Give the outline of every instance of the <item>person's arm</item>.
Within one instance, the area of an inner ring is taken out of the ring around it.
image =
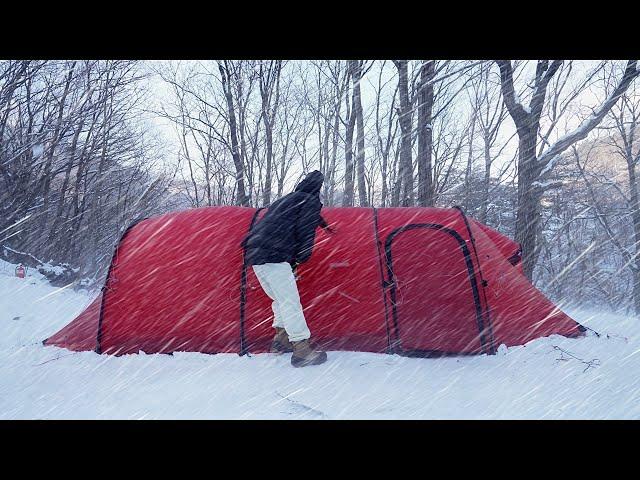
[[[296,237],[297,241],[295,257],[295,263],[305,263],[311,256],[315,239],[315,232],[320,223],[320,212],[321,206],[320,202],[314,199],[310,199],[302,203],[296,221]]]

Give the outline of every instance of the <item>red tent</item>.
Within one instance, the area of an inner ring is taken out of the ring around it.
[[[494,230],[466,217],[460,209],[411,208],[325,208],[322,215],[336,231],[332,234],[319,228],[311,260],[299,267],[299,288],[303,307],[314,341],[327,350],[365,351],[423,355],[494,353],[500,344],[517,345],[551,334],[578,336],[585,330],[545,297],[523,275],[518,261],[519,245]],[[264,210],[244,207],[209,207],[171,213],[141,221],[125,232],[114,254],[102,292],[82,314],[43,343],[75,350],[94,350],[100,353],[169,353],[175,351],[258,353],[267,351],[273,334],[270,301],[261,289],[251,268],[244,268],[241,240]]]

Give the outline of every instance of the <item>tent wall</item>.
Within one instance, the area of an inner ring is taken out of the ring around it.
[[[331,234],[319,229],[311,261],[300,266],[298,283],[305,314],[315,341],[328,350],[349,350],[423,355],[492,353],[499,344],[515,345],[549,334],[577,335],[580,327],[536,290],[506,259],[520,247],[514,242],[470,219],[457,209],[413,208],[325,208],[323,215],[336,232]],[[245,207],[209,207],[166,214],[140,222],[124,236],[114,257],[103,293],[78,318],[44,343],[79,350],[94,349],[101,353],[169,353],[175,351],[258,353],[268,350],[273,331],[270,299],[264,294],[251,268],[243,269],[243,254],[240,244],[252,223],[264,213]]]
[[[523,344],[536,338],[556,334],[567,336],[578,336],[585,330],[580,325],[563,312],[530,283],[526,277],[522,275],[519,266],[514,268],[484,230],[475,225],[471,225],[477,249],[481,252],[482,271],[485,277],[486,285],[484,289],[490,309],[495,345],[504,344],[510,346]]]
[[[317,231],[316,240],[313,253],[309,261],[298,268],[298,286],[307,322],[316,342],[329,349],[338,350],[344,349],[379,352],[386,352],[387,338],[382,292],[380,284],[380,266],[375,240],[373,209],[361,208],[337,209],[323,209],[323,216],[336,232],[331,234],[321,229]],[[271,302],[261,289],[253,271],[250,267],[247,272],[247,290],[245,330],[250,351],[263,352],[268,350],[273,333],[271,326],[272,319]]]

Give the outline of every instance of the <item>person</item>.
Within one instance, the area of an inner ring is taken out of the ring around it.
[[[311,335],[302,308],[296,283],[296,270],[298,265],[308,261],[312,254],[316,230],[318,226],[331,230],[320,214],[322,206],[320,199],[320,192],[324,179],[323,174],[317,170],[310,173],[296,186],[295,190],[271,204],[262,218],[254,226],[242,242],[244,248],[246,265],[251,266],[263,290],[272,301],[274,336],[270,351],[274,353],[292,353],[291,364],[295,367],[323,364],[327,359],[326,352],[313,349],[310,339]]]

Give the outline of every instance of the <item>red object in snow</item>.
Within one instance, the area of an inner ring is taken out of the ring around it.
[[[19,278],[25,278],[26,274],[26,270],[24,266],[21,264],[17,266],[15,270],[15,275]]]
[[[335,230],[334,234],[318,228],[312,259],[298,267],[298,286],[313,340],[328,350],[384,352],[423,356],[494,353],[499,345],[520,345],[539,337],[551,335],[580,336],[585,329],[560,310],[526,279],[519,264],[511,265],[520,246],[494,230],[466,217],[460,209],[412,208],[324,208],[322,214]],[[167,353],[178,351],[254,353],[267,352],[273,335],[271,302],[263,292],[251,268],[244,268],[241,242],[252,224],[264,211],[243,207],[208,207],[166,214],[141,221],[126,232],[115,252],[102,293],[76,319],[43,343],[77,350],[90,350],[117,355],[132,353]]]

